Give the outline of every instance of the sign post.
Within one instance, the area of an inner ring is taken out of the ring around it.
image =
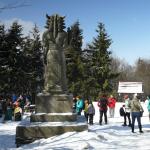
[[[142,86],[142,82],[119,82],[118,89],[118,93],[143,93]]]

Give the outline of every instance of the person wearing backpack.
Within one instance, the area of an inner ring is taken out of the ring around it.
[[[103,116],[104,114],[104,120],[106,125],[108,123],[107,118],[107,111],[108,107],[107,109],[108,105],[108,101],[107,96],[104,92],[104,95],[103,93],[101,97],[100,95],[100,98],[97,104],[99,108],[100,115],[99,124],[102,125]]]
[[[125,105],[122,105],[119,110],[120,116],[123,117],[125,116]]]
[[[150,94],[148,97],[147,95],[147,100],[148,100],[147,104],[147,108],[149,115],[149,121],[150,119]]]
[[[143,108],[140,102],[140,96],[136,94],[134,94],[134,96],[131,102],[130,104],[129,102],[129,106],[131,109],[132,123],[131,130],[132,128],[132,133],[134,133],[135,121],[136,118],[137,120],[138,125],[139,129],[139,132],[142,133],[143,133],[142,129],[141,118],[142,117],[141,112],[144,112]]]
[[[130,115],[131,109],[129,107],[130,100],[128,96],[129,95],[124,95],[124,101],[125,109],[124,122],[123,126],[127,126],[127,118],[128,120],[128,126],[131,127],[131,119]]]

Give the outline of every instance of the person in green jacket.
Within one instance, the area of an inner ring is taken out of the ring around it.
[[[84,101],[84,106],[85,104],[84,109],[84,115],[86,119],[87,123],[88,123],[89,116],[88,112],[89,100],[87,99],[85,100]]]
[[[135,94],[134,95],[134,96],[132,100],[129,104],[128,106],[131,108],[132,124],[131,126],[132,130],[132,133],[134,133],[135,119],[137,119],[139,130],[140,133],[143,133],[142,129],[141,118],[141,112],[143,112],[144,111],[142,106],[141,105],[140,100],[140,96]]]

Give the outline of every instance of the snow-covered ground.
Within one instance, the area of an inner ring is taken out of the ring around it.
[[[22,149],[29,150],[81,150],[85,149],[92,150],[101,150],[99,149],[108,150],[112,150],[116,149],[121,150],[129,150],[127,149],[134,150],[150,150],[149,140],[150,138],[150,124],[146,107],[144,103],[142,104],[145,110],[144,112],[144,116],[142,117],[142,121],[143,129],[144,133],[140,134],[138,131],[137,123],[136,121],[135,132],[137,133],[132,133],[130,128],[128,127],[124,127],[122,126],[123,122],[123,118],[119,116],[119,109],[122,104],[123,103],[117,103],[115,113],[115,117],[113,118],[109,118],[109,113],[108,116],[108,123],[106,126],[105,124],[101,126],[98,124],[99,120],[99,112],[96,103],[94,103],[96,111],[96,113],[94,117],[94,125],[90,126],[88,131],[78,132],[68,132],[58,136],[51,137],[47,139],[44,139],[38,140],[30,144],[28,144],[18,148],[16,148],[15,141],[15,137],[16,127],[20,122],[9,121],[4,124],[0,123],[0,150],[16,150],[14,149],[20,150],[24,150]],[[25,115],[23,121],[27,121],[26,120],[27,117]]]

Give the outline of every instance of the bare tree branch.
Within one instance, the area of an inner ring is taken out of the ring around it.
[[[28,4],[24,1],[21,2],[17,1],[16,2],[7,4],[1,7],[0,8],[0,12],[4,11],[5,10],[9,10],[7,9],[11,10],[9,9],[14,9],[22,7],[32,6],[29,4]]]

